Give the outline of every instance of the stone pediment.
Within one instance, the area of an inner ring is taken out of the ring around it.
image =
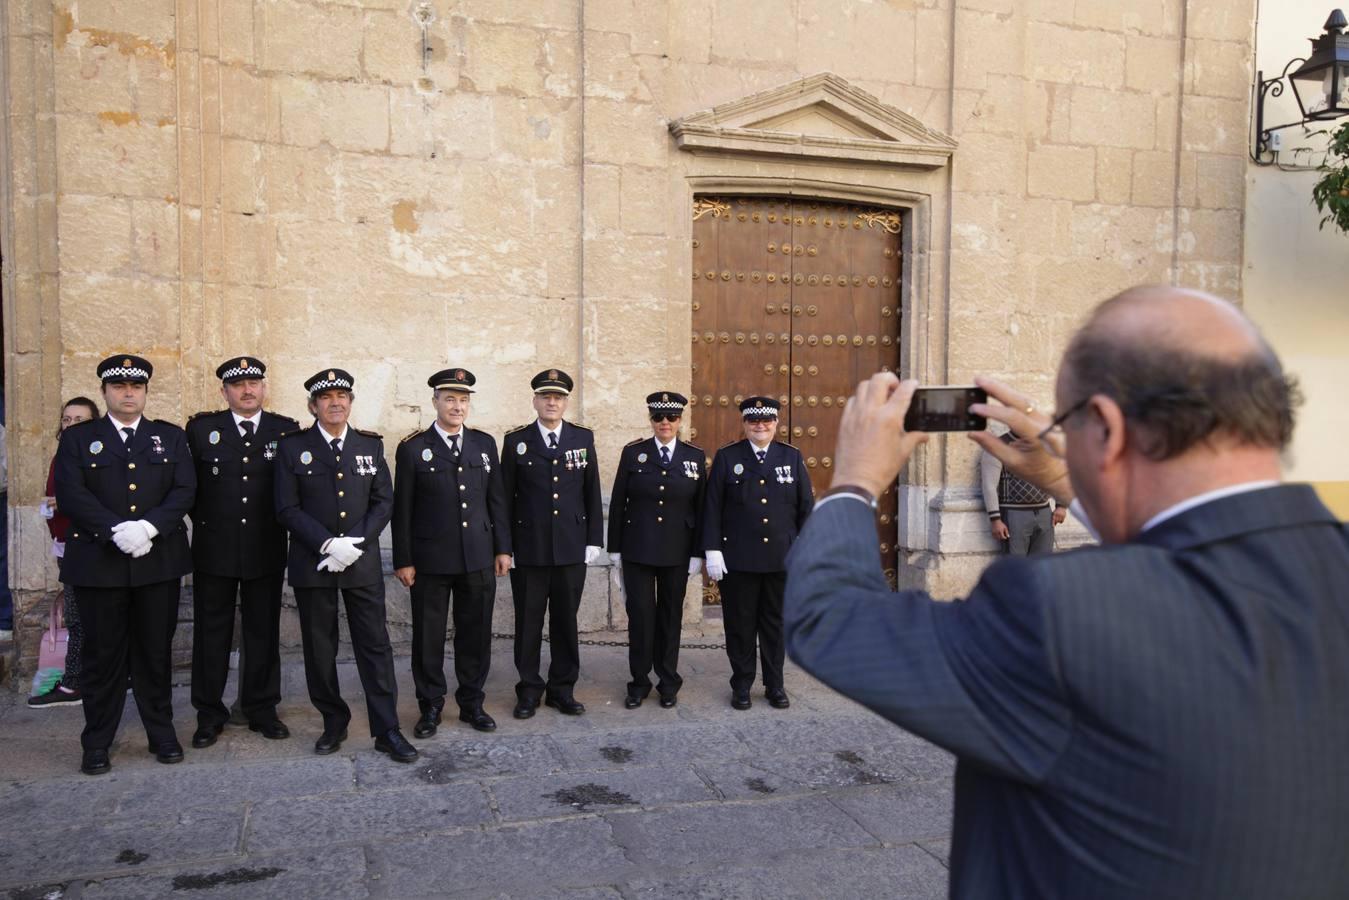
[[[727,153],[783,156],[932,169],[946,166],[957,145],[954,139],[834,75],[825,72],[678,119],[669,126],[679,148],[696,153]]]

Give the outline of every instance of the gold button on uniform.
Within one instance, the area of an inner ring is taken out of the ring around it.
[[[137,507],[134,505],[129,506],[129,511],[133,513],[137,511]]]
[[[462,502],[461,504],[462,508],[467,509],[468,507],[468,503],[466,502]]]
[[[766,505],[768,501],[767,498],[761,498],[761,503]]]
[[[344,473],[340,472],[337,473],[337,477],[340,481],[340,479],[344,478]]]
[[[245,518],[241,518],[241,522],[242,524],[246,524],[248,520]]]
[[[346,518],[347,514],[346,511],[343,511],[339,512],[339,518]]]
[[[769,542],[769,539],[766,535],[763,539],[764,544]]]
[[[246,504],[248,502],[248,498],[246,497],[241,497],[241,502]]]
[[[248,481],[248,477],[247,475],[243,475],[242,478],[243,481]]]
[[[128,464],[128,469],[132,470],[136,469],[136,463],[132,462]]]
[[[250,458],[246,456],[242,458],[242,462],[244,463],[248,463]]]
[[[559,494],[555,492],[552,496],[554,500],[559,499]]]
[[[137,486],[135,483],[131,483],[130,485],[129,483],[129,490],[133,491],[137,490]]]
[[[338,493],[339,498],[344,497],[344,491],[339,490]]]
[[[656,520],[659,523],[663,522],[663,517],[658,516]]]

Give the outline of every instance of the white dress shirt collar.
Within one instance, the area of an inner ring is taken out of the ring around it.
[[[1190,497],[1156,514],[1144,524],[1139,533],[1145,532],[1178,515],[1200,506],[1223,498],[1279,485],[1276,480],[1261,480],[1224,487]]]
[[[336,436],[340,447],[345,448],[346,443],[349,431],[349,425],[345,425],[340,435]],[[334,437],[324,430],[320,424],[319,429],[324,442],[331,446],[332,441]]]
[[[658,454],[661,447],[667,448],[671,459],[673,459],[678,439],[673,437],[668,444],[664,444],[657,438],[652,437],[657,447],[657,452]]]
[[[460,431],[453,435],[449,432],[445,430],[439,425],[438,420],[432,424],[436,431],[448,445],[450,441],[451,437],[458,437],[462,441],[464,433],[464,427],[461,425]]]
[[[122,429],[128,427],[132,428],[134,431],[138,431],[143,422],[143,416],[138,416],[136,420],[128,425],[122,423],[107,413],[106,417],[117,431],[124,436]]]
[[[544,446],[549,448],[550,444],[548,437],[551,434],[556,434],[560,444],[560,437],[563,426],[563,422],[559,422],[555,430],[551,431],[543,425],[542,420],[536,420],[537,427],[543,438]]]
[[[260,410],[252,416],[246,417],[231,411],[232,416],[236,427],[236,431],[241,431],[241,422],[248,421],[252,423],[254,433],[258,432],[260,428],[262,411]]]

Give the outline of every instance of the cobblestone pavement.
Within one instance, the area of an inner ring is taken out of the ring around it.
[[[189,740],[195,721],[185,685],[175,689],[175,712],[187,759],[177,766],[159,765],[148,752],[131,698],[107,776],[79,775],[80,708],[29,710],[18,692],[0,696],[0,894],[15,898],[275,897],[386,898],[945,897],[953,757],[862,710],[788,664],[789,710],[773,710],[757,691],[752,711],[729,708],[728,665],[721,650],[684,650],[680,660],[685,683],[676,709],[660,709],[653,697],[637,710],[623,709],[626,649],[584,646],[578,697],[589,711],[574,719],[542,707],[531,721],[513,720],[511,646],[497,640],[486,705],[500,725],[494,734],[478,734],[451,716],[432,739],[412,739],[416,710],[407,658],[398,660],[402,727],[423,755],[414,765],[400,765],[373,751],[353,663],[342,664],[343,691],[355,714],[341,752],[325,758],[311,753],[321,722],[307,700],[300,661],[284,663],[282,717],[293,731],[290,740],[269,741],[243,727],[229,726],[213,748],[193,751]]]

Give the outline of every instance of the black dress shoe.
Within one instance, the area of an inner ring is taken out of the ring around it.
[[[163,764],[175,764],[184,760],[184,752],[180,743],[175,739],[161,744],[153,750],[157,761]]]
[[[278,719],[265,722],[251,722],[248,727],[251,731],[260,733],[265,738],[272,740],[279,740],[288,738],[290,734],[288,727]]]
[[[677,705],[677,699],[676,695],[662,695],[659,701],[659,705],[663,708],[671,708]]]
[[[202,749],[207,748],[216,743],[218,735],[223,731],[223,725],[219,724],[212,725],[201,725],[194,732],[191,739],[192,746],[197,749]]]
[[[336,752],[347,737],[347,731],[345,727],[338,732],[324,731],[315,744],[314,748],[316,755],[328,755]]]
[[[395,761],[402,763],[409,763],[417,759],[419,755],[417,749],[410,744],[401,733],[399,729],[395,728],[375,739],[375,749],[390,756]]]
[[[482,732],[490,732],[496,730],[497,726],[495,720],[480,707],[460,709],[459,720],[468,723],[476,730]]]
[[[780,709],[784,709],[790,707],[790,701],[785,691],[780,688],[766,690],[765,695],[769,703],[773,708]]]
[[[638,708],[642,705],[644,698],[639,696],[627,695],[624,700],[624,707],[627,709],[634,709]]]
[[[517,702],[513,710],[513,717],[522,720],[531,718],[534,716],[537,706],[537,702],[531,702],[522,700]]]
[[[574,716],[579,716],[585,714],[585,708],[583,704],[571,698],[559,698],[549,697],[545,699],[545,705],[555,709],[565,715]]]
[[[441,709],[436,708],[423,711],[414,727],[414,736],[421,738],[427,738],[434,735],[437,731],[437,727],[441,719]]]
[[[108,749],[95,749],[91,750],[85,749],[82,754],[81,772],[87,775],[97,775],[106,774],[111,768]]]
[[[752,702],[748,691],[737,691],[733,693],[731,704],[734,709],[741,710],[747,710],[751,708]]]

